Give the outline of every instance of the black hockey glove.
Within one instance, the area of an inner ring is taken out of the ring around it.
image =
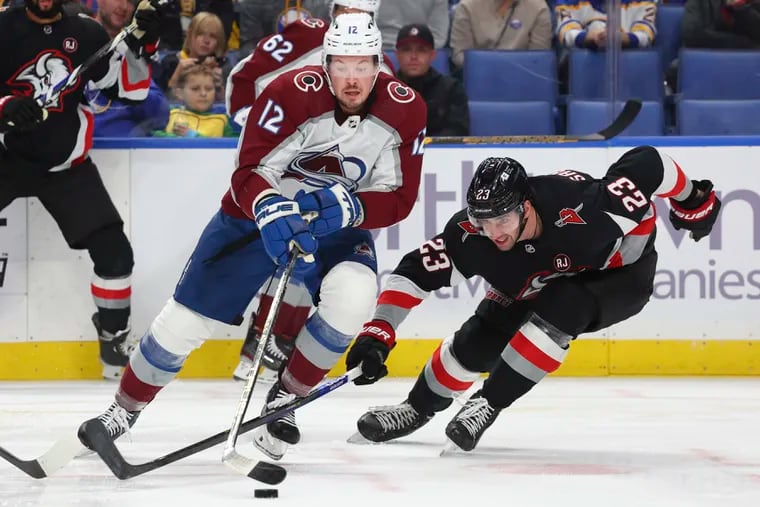
[[[708,235],[717,219],[721,204],[714,191],[712,182],[708,180],[693,181],[693,189],[688,198],[680,202],[670,198],[671,208],[669,216],[671,222],[677,230],[683,229],[691,231],[690,237],[696,241]]]
[[[46,119],[46,111],[32,97],[26,96],[14,96],[11,95],[0,98],[0,132],[17,131],[27,131],[36,128],[40,123]]]
[[[138,28],[128,36],[126,40],[127,45],[138,55],[142,48],[142,54],[149,56],[155,53],[161,29],[161,24],[162,16],[158,0],[141,0],[136,9],[133,17],[133,21]]]
[[[366,323],[347,354],[346,365],[349,370],[361,364],[362,368],[362,375],[353,380],[356,385],[365,385],[372,384],[389,374],[385,362],[391,349],[395,346],[395,332],[388,322],[377,320],[373,320]]]

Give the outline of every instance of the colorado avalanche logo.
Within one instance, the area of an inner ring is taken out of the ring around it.
[[[355,191],[358,187],[358,183],[367,173],[366,164],[360,159],[356,157],[344,156],[340,151],[337,144],[321,152],[304,152],[295,157],[288,166],[283,178],[294,178],[301,182],[311,186],[320,188],[332,186],[337,183],[344,185],[349,191]]]
[[[391,98],[395,101],[403,104],[411,102],[415,99],[416,95],[414,91],[409,87],[405,86],[398,82],[390,82],[387,87],[388,92]]]
[[[20,69],[7,83],[10,87],[21,86],[28,88],[33,98],[45,97],[52,87],[69,77],[71,67],[70,60],[58,51],[49,51],[41,54],[37,60]],[[53,93],[49,99],[47,109],[54,111],[62,110],[61,93]],[[74,89],[74,88],[65,89],[64,94]]]

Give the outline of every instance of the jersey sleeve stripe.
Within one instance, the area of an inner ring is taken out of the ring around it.
[[[662,153],[658,150],[662,163],[663,170],[662,181],[658,188],[654,192],[655,195],[665,198],[678,196],[684,193],[688,185],[689,181],[680,167],[672,158]],[[687,191],[684,197],[689,194]]]
[[[386,304],[391,305],[398,306],[405,309],[410,309],[420,304],[423,300],[414,296],[403,292],[392,290],[384,290],[380,295],[377,302],[378,305]]]

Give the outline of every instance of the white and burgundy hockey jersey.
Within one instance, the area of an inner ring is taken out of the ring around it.
[[[364,220],[360,227],[367,229],[380,228],[397,223],[408,215],[416,200],[420,180],[426,119],[426,106],[423,99],[412,89],[387,74],[379,73],[364,114],[347,116],[339,108],[321,67],[310,66],[283,73],[265,89],[253,105],[239,142],[231,188],[222,201],[223,211],[231,216],[254,218],[253,204],[269,193],[279,193],[291,199],[301,188],[307,192],[341,183],[358,196],[364,207]]]
[[[88,73],[80,78],[76,86],[62,91],[47,107],[49,118],[32,131],[0,133],[0,142],[10,151],[29,161],[54,171],[68,168],[85,159],[92,144],[94,121],[93,114],[83,97],[85,86],[90,79],[96,88],[101,89],[111,98],[130,101],[141,101],[147,97],[151,74],[147,60],[137,57],[123,42],[110,58],[105,58]],[[59,21],[44,25],[35,23],[28,18],[23,7],[0,11],[0,47],[4,48],[0,64],[0,96],[13,95],[25,95],[37,98],[45,95],[48,89],[67,77],[71,71],[109,42],[109,37],[105,30],[96,20],[84,15],[66,15]]]
[[[257,96],[278,76],[285,72],[308,65],[322,65],[322,51],[324,35],[328,29],[328,23],[318,18],[311,18],[296,21],[287,25],[281,33],[271,35],[261,40],[251,54],[239,62],[232,70],[228,78],[226,88],[226,106],[228,115],[239,125],[244,125],[249,108]],[[396,75],[390,61],[386,58],[380,70],[392,76]]]

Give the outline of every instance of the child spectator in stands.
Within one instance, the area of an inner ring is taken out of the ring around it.
[[[755,49],[760,48],[760,0],[689,0],[684,7],[684,15],[682,23],[682,38],[684,47],[715,49]]]
[[[450,44],[452,49],[452,62],[460,68],[464,62],[464,51],[470,49],[535,50],[547,50],[552,48],[552,27],[550,10],[545,0],[462,0],[456,8],[453,19]]]
[[[169,120],[164,131],[155,131],[153,136],[170,137],[234,137],[238,135],[231,126],[229,118],[225,113],[217,113],[212,111],[215,95],[215,74],[213,69],[203,64],[197,64],[186,66],[178,73],[176,93],[184,105],[170,109]]]
[[[568,48],[604,49],[608,44],[608,30],[607,26],[604,0],[557,0],[555,10],[557,21],[556,33],[559,45]],[[621,0],[620,25],[620,39],[622,48],[638,48],[651,47],[654,42],[656,31],[655,27],[656,1]]]
[[[178,85],[178,77],[186,68],[198,64],[204,65],[211,69],[213,74],[215,87],[215,101],[224,101],[224,84],[231,69],[231,66],[226,56],[226,41],[224,29],[221,20],[214,14],[207,12],[200,12],[193,17],[188,28],[182,51],[168,54],[159,62],[153,66],[154,74],[154,79],[167,95],[176,98],[173,92]]]
[[[436,57],[433,34],[425,24],[412,24],[400,28],[396,44],[396,53],[399,65],[397,77],[419,93],[427,104],[427,136],[465,136],[469,134],[469,116],[467,98],[462,84],[455,79],[441,74],[430,65]]]

